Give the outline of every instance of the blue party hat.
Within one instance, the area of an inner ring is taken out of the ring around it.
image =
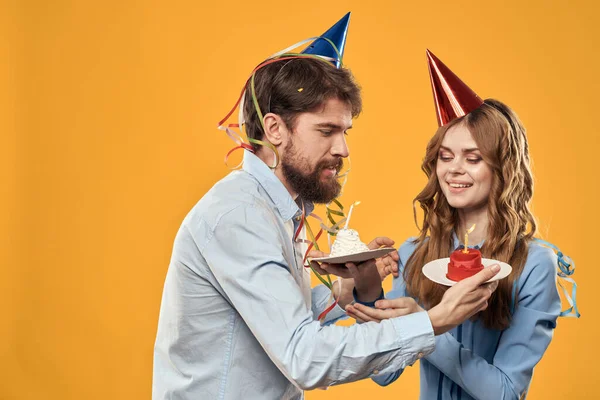
[[[318,38],[313,41],[302,53],[316,55],[332,58],[334,63],[339,69],[342,59],[346,40],[350,17],[350,11],[329,29]],[[323,38],[330,39],[337,48],[338,54],[329,41]]]

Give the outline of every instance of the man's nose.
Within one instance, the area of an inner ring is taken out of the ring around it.
[[[343,134],[339,134],[341,135],[336,135],[336,138],[335,138],[331,148],[331,153],[333,156],[337,156],[345,158],[349,156],[349,149],[346,142],[346,136]]]

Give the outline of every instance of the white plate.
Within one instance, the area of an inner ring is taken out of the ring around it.
[[[365,251],[348,255],[332,257],[313,258],[312,261],[325,262],[331,264],[344,264],[348,262],[358,263],[366,261],[372,259],[381,257],[396,250],[395,248],[391,247],[386,247],[377,249]]]
[[[450,260],[449,258],[442,258],[430,262],[425,265],[422,270],[425,276],[436,283],[447,286],[452,286],[458,282],[456,282],[451,280],[446,277],[448,264]],[[508,276],[511,272],[512,268],[509,264],[495,260],[483,258],[482,261],[483,266],[486,267],[495,264],[499,264],[501,268],[500,272],[487,282],[490,282],[502,279]]]

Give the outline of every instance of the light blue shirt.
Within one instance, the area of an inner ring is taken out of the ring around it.
[[[331,323],[346,314],[339,306],[330,312],[325,323],[321,324],[316,318],[327,306],[330,290],[321,285],[311,289],[309,271],[301,263],[307,245],[293,242],[293,234],[302,212],[279,179],[258,157],[246,151],[243,170],[233,172],[216,184],[186,216],[176,237],[171,260],[165,281],[154,353],[153,400],[190,399],[303,399],[303,390],[333,385],[393,372],[413,364],[417,359],[433,351],[435,340],[430,320],[424,312],[382,322],[341,327]],[[304,204],[311,211],[312,204]]]
[[[509,327],[502,331],[486,329],[480,321],[468,321],[447,333],[436,337],[436,350],[420,362],[420,400],[471,400],[498,400],[519,399],[528,390],[535,366],[540,360],[551,341],[557,318],[561,311],[561,304],[556,284],[556,273],[557,257],[553,251],[532,241],[529,245],[528,256],[522,274],[517,280],[518,302]],[[405,281],[402,277],[404,266],[416,247],[410,239],[400,247],[400,276],[393,281],[393,288],[386,298],[407,297]],[[392,374],[378,376],[373,379],[381,385],[388,385],[397,379],[403,370],[399,370]],[[455,235],[454,247],[458,248],[459,242]]]

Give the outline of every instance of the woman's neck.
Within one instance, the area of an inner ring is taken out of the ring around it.
[[[468,235],[468,241],[470,246],[477,245],[486,239],[489,220],[487,212],[487,206],[485,206],[474,210],[470,210],[458,209],[459,221],[458,229],[456,233],[460,242],[464,244],[464,238],[465,234],[470,227],[475,225],[475,229]]]

